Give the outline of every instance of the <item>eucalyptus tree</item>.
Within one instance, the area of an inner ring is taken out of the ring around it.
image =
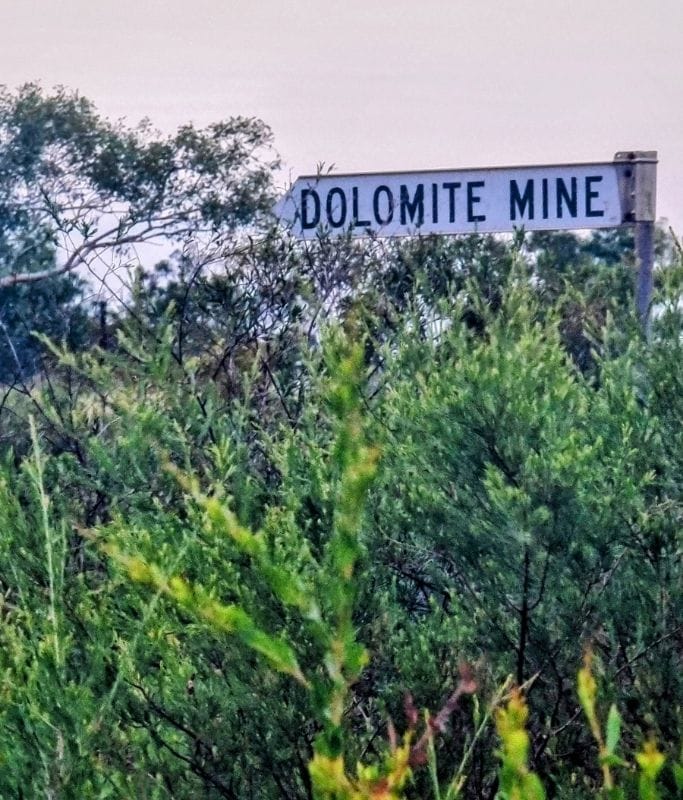
[[[39,348],[30,331],[36,330],[73,345],[86,342],[81,278],[93,276],[96,283],[108,283],[109,291],[120,291],[126,272],[113,279],[112,272],[159,258],[148,246],[157,245],[168,254],[175,248],[217,252],[223,248],[226,236],[270,207],[273,160],[269,128],[257,120],[237,117],[199,129],[188,123],[171,135],[162,135],[146,121],[134,127],[102,117],[90,100],[60,87],[49,93],[36,84],[27,84],[14,91],[0,90],[0,320],[2,330],[0,377],[6,384],[35,372]]]

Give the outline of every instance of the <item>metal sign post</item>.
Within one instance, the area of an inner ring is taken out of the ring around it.
[[[634,224],[634,246],[637,271],[635,287],[635,300],[636,310],[646,335],[649,339],[650,331],[654,257],[654,227],[656,216],[656,175],[657,151],[633,151],[616,153],[615,162],[629,165],[624,175],[628,183],[628,201],[631,210],[627,222]]]
[[[652,288],[657,153],[653,151],[618,152],[612,162],[410,172],[315,175],[300,177],[276,206],[275,213],[297,238],[310,239],[322,234],[385,237],[414,235],[511,232],[521,228],[532,231],[610,228],[632,223],[635,228],[635,250],[638,272],[635,307],[644,326],[648,330]]]

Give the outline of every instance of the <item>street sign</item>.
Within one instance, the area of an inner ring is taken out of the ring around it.
[[[275,213],[297,238],[314,238],[321,233],[387,237],[421,234],[452,234],[509,232],[522,227],[527,230],[608,229],[634,220],[634,163],[628,156],[652,156],[653,168],[656,161],[655,153],[619,153],[612,162],[562,165],[388,173],[334,174],[300,177],[276,206]]]
[[[510,232],[521,228],[530,231],[610,228],[632,223],[634,230],[634,248],[638,270],[635,295],[637,312],[649,336],[653,280],[657,151],[625,151],[616,153],[613,162],[412,172],[370,173],[339,175],[332,174],[300,177],[275,207],[275,214],[294,236],[304,240],[323,235],[340,235],[390,237],[423,234],[457,234]]]

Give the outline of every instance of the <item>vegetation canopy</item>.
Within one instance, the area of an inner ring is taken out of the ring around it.
[[[652,339],[645,341],[632,308],[633,267],[629,231],[450,238],[293,240],[270,216],[274,166],[268,129],[259,121],[238,119],[167,136],[108,122],[81,96],[30,85],[0,95],[0,727],[0,797],[303,800],[678,798],[681,794],[683,431],[683,258],[674,234],[659,231]],[[112,292],[88,302],[93,270],[104,262],[107,270],[128,266]],[[163,258],[150,267],[134,249],[153,239],[164,243]]]

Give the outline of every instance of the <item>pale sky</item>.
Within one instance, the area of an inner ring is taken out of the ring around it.
[[[335,164],[340,172],[449,168],[610,160],[617,150],[659,150],[658,215],[667,218],[678,234],[683,234],[683,0],[496,0],[288,0],[0,0],[0,82],[12,87],[37,79],[47,88],[59,83],[87,95],[105,115],[135,123],[145,116],[166,132],[190,120],[200,125],[235,115],[258,116],[270,125],[288,177],[315,172],[317,163]]]

